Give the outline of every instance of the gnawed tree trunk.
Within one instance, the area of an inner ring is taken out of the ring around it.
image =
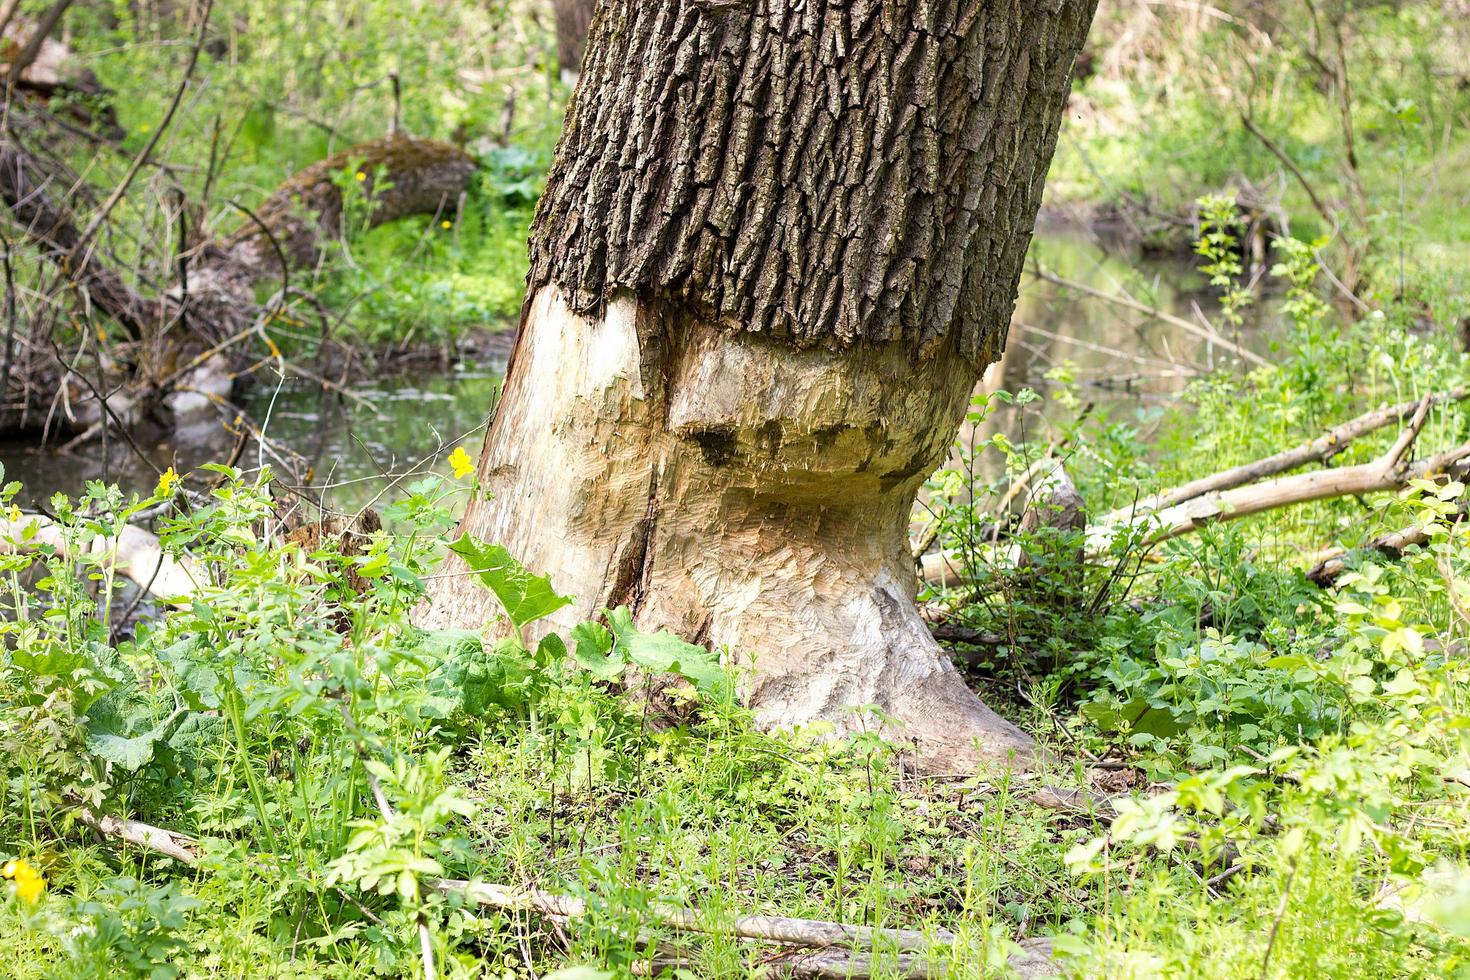
[[[697,642],[729,647],[750,670],[746,693],[762,724],[779,727],[823,720],[846,732],[875,724],[851,710],[874,704],[894,719],[887,733],[910,743],[930,770],[970,769],[983,757],[1030,763],[1034,743],[977,699],[930,636],[913,603],[914,576],[904,534],[917,487],[945,457],[980,371],[1000,353],[1068,86],[1069,71],[1092,14],[1092,0],[943,3],[617,3],[600,11],[532,238],[532,268],[523,327],[478,473],[493,496],[467,510],[463,530],[503,544],[578,600],[554,619],[560,627],[626,603],[644,628],[668,627]],[[493,618],[489,597],[463,575],[439,577],[425,621],[473,626]]]

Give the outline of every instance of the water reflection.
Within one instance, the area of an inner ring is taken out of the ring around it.
[[[350,511],[375,498],[394,475],[438,451],[446,454],[461,438],[474,456],[504,365],[493,360],[441,370],[438,366],[362,380],[349,398],[298,378],[253,390],[242,407],[267,435],[267,444],[246,443],[239,464],[248,470],[279,455],[298,454],[309,467],[312,485],[331,486],[326,503]],[[1025,275],[1005,358],[986,375],[985,386],[1014,391],[1029,385],[1044,390],[1063,376],[1082,388],[1081,397],[1101,412],[1132,412],[1177,393],[1189,379],[1210,368],[1241,369],[1234,358],[1189,331]],[[1042,230],[1033,244],[1031,259],[1065,277],[1108,292],[1125,291],[1143,303],[1188,319],[1211,315],[1208,283],[1188,262],[1152,260],[1118,245],[1073,231]],[[157,473],[116,437],[63,455],[54,448],[0,444],[7,477],[26,484],[23,507],[59,491],[76,493],[89,478],[118,483],[126,490],[150,491]],[[183,431],[134,438],[156,467],[175,466],[181,473],[201,464],[230,458],[239,441],[233,418],[222,417]],[[1051,401],[1029,409],[1024,419],[1013,409],[1002,408],[988,424],[1015,437],[1046,438],[1042,430],[1062,409]],[[1232,338],[1257,351],[1264,350],[1275,328],[1254,324]]]
[[[461,440],[472,455],[478,453],[484,422],[497,392],[504,362],[490,361],[425,372],[391,374],[363,380],[348,398],[308,381],[289,377],[280,387],[256,387],[240,406],[265,434],[266,442],[248,438],[237,465],[248,470],[267,462],[280,474],[288,463],[302,470],[311,486],[327,488],[324,502],[339,510],[355,510],[374,498],[389,482],[388,474],[398,474],[434,454],[447,455]],[[0,443],[0,459],[8,479],[20,479],[25,487],[20,504],[26,507],[59,491],[76,494],[88,479],[118,483],[125,491],[150,492],[157,481],[157,470],[173,465],[181,473],[205,463],[227,460],[236,449],[241,431],[234,418],[224,415],[177,431],[133,437],[153,465],[143,462],[134,450],[114,437],[104,446],[100,440],[69,454],[52,447]],[[442,473],[447,468],[436,460],[429,461]]]

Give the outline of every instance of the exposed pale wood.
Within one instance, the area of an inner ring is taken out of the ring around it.
[[[566,629],[614,605],[630,605],[643,628],[668,628],[696,642],[735,652],[744,668],[745,692],[762,726],[789,727],[825,719],[843,734],[875,724],[852,707],[875,704],[897,721],[886,732],[921,760],[949,772],[984,759],[1030,765],[1032,741],[977,700],[927,630],[913,603],[914,577],[906,540],[908,516],[917,488],[948,450],[975,377],[964,358],[934,356],[916,363],[897,345],[858,352],[796,350],[763,335],[726,333],[621,296],[596,320],[578,316],[548,287],[532,303],[478,474],[491,496],[468,509],[463,529],[501,544],[577,600],[537,627]],[[419,618],[428,625],[483,625],[494,615],[483,589],[448,565]]]
[[[501,544],[578,600],[543,625],[563,628],[608,606],[628,605],[643,629],[665,628],[736,656],[757,722],[771,728],[829,722],[839,735],[875,726],[863,705],[882,708],[890,737],[911,747],[919,766],[952,773],[988,761],[1028,767],[1038,761],[1033,741],[978,700],[933,640],[913,604],[914,577],[905,534],[916,489],[946,455],[981,370],[1000,354],[1075,58],[1093,12],[1093,0],[995,4],[976,0],[928,4],[819,0],[801,5],[612,0],[601,5],[533,232],[524,325],[478,471],[491,496],[468,507],[462,529]],[[452,558],[432,587],[424,623],[478,627],[493,619],[493,603]]]
[[[195,865],[199,856],[196,842],[188,836],[133,820],[94,814],[90,809],[82,808],[78,812],[81,822],[103,834],[169,857],[186,865]]]

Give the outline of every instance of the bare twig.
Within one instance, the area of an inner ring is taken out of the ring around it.
[[[1269,363],[1266,359],[1205,326],[1142,303],[1124,294],[1108,292],[1058,275],[1044,268],[1037,267],[1030,270],[1037,278],[1134,311],[1177,327],[1214,345],[1224,348],[1242,359],[1258,366],[1263,366]]]
[[[188,61],[183,75],[163,118],[153,131],[149,140],[133,160],[128,169],[83,231],[72,253],[74,259],[82,249],[86,249],[131,185],[137,174],[148,161],[161,138],[169,127],[192,78],[204,45],[208,23],[213,9],[214,0],[205,0],[195,40],[191,47]]]

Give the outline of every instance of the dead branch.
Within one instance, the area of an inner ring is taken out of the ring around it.
[[[1394,422],[1412,417],[1420,403],[1419,399],[1368,412],[1328,430],[1318,437],[1268,457],[1222,471],[1159,493],[1132,506],[1113,511],[1099,518],[1099,524],[1118,524],[1136,516],[1183,503],[1208,493],[1231,489],[1284,473],[1309,463],[1324,462],[1341,452],[1355,439],[1379,430]],[[1429,396],[1431,406],[1470,399],[1470,386],[1462,387]]]
[[[870,948],[877,940],[901,950],[925,950],[936,944],[953,944],[957,936],[941,928],[931,933],[914,930],[849,925],[819,920],[757,915],[740,916],[726,926],[712,923],[693,910],[663,903],[653,906],[652,914],[660,924],[681,931],[724,934],[806,947],[822,947],[855,943]],[[446,895],[457,894],[479,905],[507,910],[530,911],[566,918],[578,918],[587,914],[586,902],[578,898],[547,892],[534,888],[515,888],[491,883],[441,879],[432,884],[436,890]]]
[[[953,932],[940,928],[928,931],[850,925],[820,920],[758,915],[739,916],[728,925],[708,920],[695,910],[660,902],[649,912],[658,925],[683,932],[733,936],[796,948],[774,960],[798,977],[870,977],[876,964],[903,977],[931,977],[937,967],[929,952],[947,947],[960,952],[959,939]],[[485,882],[448,879],[428,880],[429,888],[445,896],[456,896],[484,907],[541,914],[560,922],[582,917],[589,911],[583,899],[532,888],[516,888]],[[96,816],[84,808],[79,819],[104,835],[132,843],[192,866],[199,860],[194,841],[187,836],[136,821]],[[1058,972],[1045,940],[1029,940],[1011,960],[1012,966],[1027,977],[1052,976]],[[899,952],[896,957],[875,958],[870,952],[836,947],[862,947],[871,951],[875,945],[892,947]],[[376,787],[374,796],[386,819],[393,819],[393,810]]]
[[[98,815],[86,808],[80,808],[78,815],[80,821],[104,836],[118,839],[169,857],[186,865],[193,865],[198,861],[197,843],[190,837],[133,820],[117,818],[109,815]]]
[[[73,0],[59,0],[43,13],[33,29],[30,37],[10,62],[6,72],[7,82],[12,85],[34,64],[41,51]]]
[[[1257,366],[1264,366],[1269,363],[1266,359],[1220,334],[1211,328],[1144,304],[1124,294],[1108,292],[1058,275],[1038,265],[1029,271],[1037,278],[1134,311],[1177,327],[1211,344],[1229,351],[1242,359]]]
[[[1001,503],[1006,506],[1023,491],[1028,495],[1018,528],[1023,533],[1033,533],[1043,527],[1065,530],[1082,530],[1086,525],[1085,503],[1065,469],[1064,462],[1049,453],[1031,464],[1019,477]],[[936,585],[953,586],[963,581],[960,570],[964,563],[961,555],[938,550],[922,556],[919,563],[923,581]],[[1031,558],[1020,547],[1012,547],[1004,562],[1022,569],[1031,563]]]
[[[1435,398],[1455,395],[1451,393],[1444,396],[1427,396],[1418,403],[1412,419],[1383,456],[1363,464],[1279,477],[1251,484],[1202,493],[1183,502],[1151,512],[1116,511],[1086,530],[1085,558],[1095,558],[1110,553],[1114,541],[1124,535],[1146,549],[1217,522],[1234,520],[1282,507],[1331,498],[1404,489],[1415,480],[1442,477],[1462,479],[1470,474],[1470,442],[1410,464],[1403,464],[1403,458],[1420,433]],[[939,585],[956,584],[960,578],[954,570],[958,556],[941,552],[925,555],[921,567],[924,581]],[[1346,425],[1359,424],[1368,415]],[[1398,405],[1382,413],[1398,411]]]
[[[1361,547],[1355,549],[1335,548],[1322,557],[1306,575],[1307,579],[1322,588],[1331,588],[1348,569],[1352,555],[1375,554],[1389,561],[1399,561],[1410,547],[1423,547],[1430,541],[1430,535],[1426,527],[1416,524],[1404,529],[1376,537]],[[1457,513],[1450,518],[1451,523],[1459,523],[1467,520],[1467,510],[1470,506],[1470,498],[1462,498]]]
[[[0,199],[9,209],[15,223],[47,260],[64,267],[73,285],[87,296],[95,307],[118,321],[131,336],[140,338],[156,318],[158,304],[137,293],[116,271],[102,262],[93,250],[78,255],[83,236],[73,220],[72,211],[61,200],[70,193],[67,183],[21,142],[14,129],[0,134]],[[67,265],[70,255],[78,257]]]
[[[1470,442],[1410,465],[1401,465],[1402,457],[1417,436],[1428,408],[1427,399],[1391,449],[1377,459],[1363,464],[1288,476],[1234,489],[1206,494],[1188,502],[1118,524],[1100,524],[1088,531],[1088,550],[1090,554],[1106,553],[1119,533],[1137,533],[1146,545],[1155,545],[1216,522],[1233,520],[1274,509],[1329,498],[1404,489],[1414,480],[1444,475],[1458,477],[1470,468]]]
[[[119,322],[134,340],[151,343],[153,350],[119,396],[137,404],[138,418],[180,384],[213,391],[219,378],[228,386],[233,375],[222,359],[201,379],[210,356],[260,333],[261,315],[255,301],[256,284],[275,275],[286,279],[291,267],[311,266],[342,230],[343,198],[336,179],[347,167],[360,167],[371,203],[369,224],[377,225],[415,214],[436,213],[454,202],[476,168],[472,157],[448,144],[400,135],[360,145],[316,163],[285,183],[234,232],[200,246],[187,268],[188,279],[157,297],[143,295],[88,245],[95,218],[82,230],[67,200],[69,183],[55,167],[25,145],[13,132],[0,132],[0,196],[23,233],[95,309]],[[106,422],[107,413],[83,398],[88,410],[68,413],[68,422],[82,431]],[[199,405],[201,399],[184,399],[179,405]]]

